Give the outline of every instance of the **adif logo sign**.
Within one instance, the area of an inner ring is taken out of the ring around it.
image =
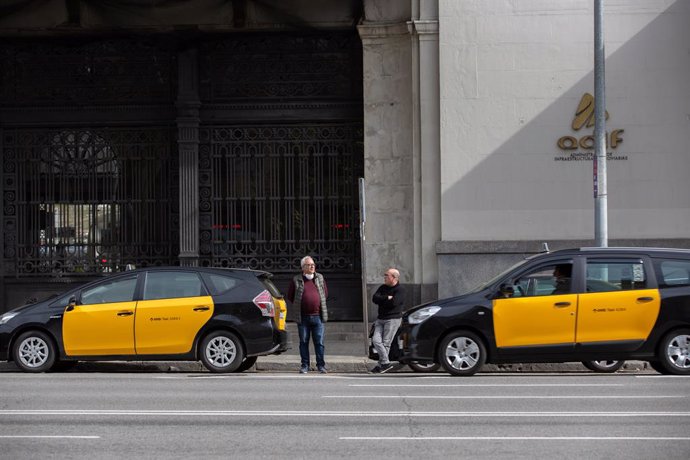
[[[587,134],[581,132],[575,135],[566,135],[558,139],[557,144],[562,152],[553,159],[556,161],[591,161],[596,157],[593,151],[595,147],[595,142],[593,134]],[[594,111],[594,98],[590,93],[585,93],[581,99],[574,116],[571,126],[574,131],[579,131],[594,127],[595,122]],[[607,160],[628,160],[627,155],[613,152],[623,141],[622,135],[625,131],[622,129],[616,129],[606,134]],[[609,118],[608,111],[604,117]]]
[[[573,120],[571,126],[574,131],[579,131],[584,128],[591,128],[595,125],[594,108],[594,98],[590,93],[585,93],[582,97],[578,106]],[[587,134],[580,137],[569,135],[564,136],[558,139],[557,145],[562,151],[576,150],[579,148],[589,150],[594,149],[594,138],[592,134]],[[623,142],[622,136],[624,129],[615,129],[609,134],[607,131],[606,142],[607,148],[614,150]],[[605,117],[608,121],[609,115],[607,111]]]

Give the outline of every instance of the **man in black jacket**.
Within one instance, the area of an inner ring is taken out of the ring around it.
[[[390,371],[393,367],[389,360],[388,354],[391,346],[391,343],[401,323],[405,296],[404,289],[399,283],[400,274],[398,270],[394,268],[389,268],[384,275],[384,284],[379,287],[373,296],[373,302],[378,305],[378,318],[374,324],[374,332],[372,338],[372,343],[379,357],[379,364],[370,371],[373,373],[384,373]]]

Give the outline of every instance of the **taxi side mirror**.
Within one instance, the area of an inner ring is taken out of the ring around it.
[[[513,296],[515,291],[513,285],[509,284],[502,284],[499,289],[500,297],[504,297],[508,298]]]
[[[66,311],[72,311],[76,305],[76,296],[71,296],[68,301],[68,304],[65,310]]]

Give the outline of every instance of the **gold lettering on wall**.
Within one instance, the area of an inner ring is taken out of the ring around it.
[[[578,131],[584,128],[591,128],[595,124],[594,109],[594,97],[589,93],[585,93],[582,97],[575,112],[571,126],[574,131]],[[557,142],[558,147],[562,150],[577,150],[578,148],[588,150],[593,150],[595,145],[593,134],[588,134],[579,137],[571,135],[566,135],[559,138]],[[612,149],[616,149],[623,141],[622,136],[624,129],[615,129],[610,133],[606,132],[606,147]],[[607,110],[604,117],[608,120],[609,114]]]

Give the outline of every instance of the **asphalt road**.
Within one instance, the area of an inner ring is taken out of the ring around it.
[[[344,374],[250,373],[225,375],[174,373],[95,373],[29,374],[6,372],[0,374],[0,458],[236,458],[240,459],[303,458],[464,458],[627,459],[674,458],[686,460],[690,455],[690,378],[645,374],[538,374],[480,375],[469,378],[454,378],[446,375],[390,374],[386,375]]]

